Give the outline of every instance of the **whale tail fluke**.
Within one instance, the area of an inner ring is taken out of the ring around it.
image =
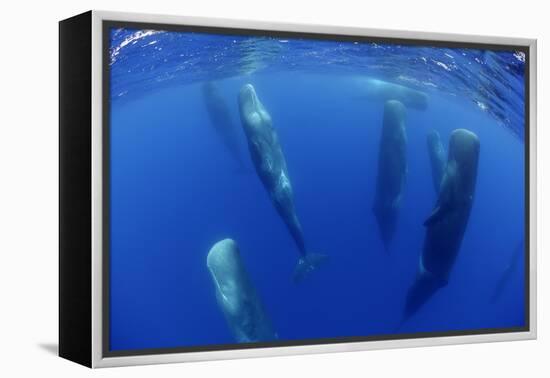
[[[312,253],[308,253],[299,259],[294,271],[293,280],[297,283],[302,281],[310,272],[314,271],[321,265],[328,260],[328,256],[323,254]]]
[[[404,319],[402,323],[416,313],[438,290],[447,285],[447,281],[439,278],[422,268],[421,272],[417,277],[414,283],[407,293],[406,303],[403,315]]]

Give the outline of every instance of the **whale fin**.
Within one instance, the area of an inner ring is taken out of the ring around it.
[[[438,201],[436,206],[428,218],[425,220],[424,225],[428,227],[440,221],[450,213],[456,205],[457,200],[456,195],[457,190],[456,185],[456,181],[457,171],[456,164],[453,160],[447,166],[445,175],[442,179]]]
[[[307,275],[309,273],[315,270],[328,259],[328,255],[313,253],[309,253],[304,256],[300,257],[294,271],[293,280],[297,283],[302,281]]]
[[[410,318],[440,289],[444,287],[448,284],[447,278],[443,277],[439,277],[424,268],[423,264],[421,262],[419,272],[413,284],[407,294],[405,306],[402,319],[396,330],[400,330],[404,323]]]
[[[442,220],[445,215],[449,213],[450,208],[449,207],[445,207],[437,206],[432,212],[429,216],[424,222],[424,226],[429,227],[437,223]]]

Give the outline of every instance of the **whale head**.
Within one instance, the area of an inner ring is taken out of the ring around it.
[[[384,106],[384,128],[387,124],[392,127],[400,127],[402,126],[406,116],[406,109],[402,102],[395,100],[388,100]]]
[[[215,286],[217,301],[226,318],[227,323],[237,342],[247,342],[275,340],[277,336],[273,329],[271,322],[249,278],[240,255],[237,243],[231,239],[225,239],[216,243],[210,250],[207,257],[207,265]]]
[[[256,97],[256,94],[255,89],[253,85],[249,83],[243,85],[240,91],[240,95],[243,96],[252,96]]]
[[[220,92],[219,88],[217,84],[211,81],[207,81],[202,84],[201,88],[203,97],[206,104],[209,109],[219,109],[221,105],[219,104],[223,104],[223,99]]]
[[[234,313],[238,311],[238,307],[241,294],[238,279],[243,277],[242,267],[239,264],[240,259],[238,245],[231,239],[225,239],[215,244],[208,253],[207,260],[207,266],[210,272],[220,299],[224,302],[224,306],[229,313]]]
[[[453,163],[460,180],[458,181],[461,188],[460,192],[471,201],[476,184],[480,146],[479,138],[473,132],[463,129],[456,129],[451,135],[449,144],[448,169],[453,166],[449,163]]]
[[[255,89],[252,84],[245,84],[241,89],[239,95],[239,108],[244,130],[247,135],[253,135],[262,130],[269,130],[271,127],[271,117],[262,104],[257,95]]]
[[[257,108],[258,98],[255,89],[252,84],[248,83],[243,85],[240,91],[239,96],[239,102],[241,107],[245,107],[250,111]]]
[[[449,160],[454,160],[460,166],[469,166],[473,164],[477,165],[478,158],[479,154],[480,144],[478,136],[474,133],[465,129],[457,129],[452,132],[449,144]]]

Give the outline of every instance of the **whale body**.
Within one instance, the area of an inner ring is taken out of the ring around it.
[[[378,167],[375,198],[374,200],[373,211],[377,221],[384,246],[387,252],[390,242],[393,237],[395,230],[400,206],[405,184],[407,172],[406,150],[407,140],[405,126],[405,107],[401,102],[394,100],[390,100],[385,103],[382,131],[379,148]]]
[[[239,107],[242,123],[247,140],[251,159],[256,171],[274,206],[290,232],[297,247],[300,256],[294,274],[294,280],[299,281],[309,272],[314,270],[327,258],[322,254],[307,253],[301,225],[295,210],[293,191],[287,168],[286,161],[276,131],[273,127],[271,117],[259,99],[254,88],[251,84],[246,84],[241,89],[239,96]]]
[[[408,108],[419,110],[426,110],[428,105],[428,98],[427,94],[421,91],[406,87],[405,86],[373,78],[364,77],[362,78],[356,79],[360,89],[360,96],[372,100],[383,101],[396,100],[402,103]]]
[[[438,132],[434,130],[430,130],[427,137],[427,144],[431,167],[433,184],[434,185],[435,193],[438,194],[443,176],[445,168],[446,160],[445,154],[445,150]]]
[[[416,280],[408,291],[404,314],[405,319],[415,313],[436,291],[448,284],[449,276],[459,251],[468,222],[473,202],[476,184],[480,145],[477,135],[465,129],[457,129],[451,135],[449,145],[448,158],[437,201],[431,214],[424,223],[426,232]]]
[[[218,86],[213,82],[209,81],[202,84],[202,93],[208,116],[211,124],[213,128],[218,135],[230,154],[237,164],[239,169],[244,169],[245,165],[241,150],[242,132],[232,119],[230,109],[226,101],[222,95]]]
[[[207,266],[214,284],[217,302],[224,315],[228,325],[234,337],[237,342],[248,342],[269,341],[277,339],[270,320],[248,275],[240,256],[237,244],[231,239],[225,239],[216,243],[210,250],[207,257]]]

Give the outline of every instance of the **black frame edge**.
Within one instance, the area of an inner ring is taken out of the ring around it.
[[[92,367],[91,245],[91,100],[92,73],[91,68],[92,11],[84,13],[59,22],[59,356],[85,366]]]
[[[531,252],[531,208],[530,210],[531,202],[530,194],[531,188],[531,150],[530,146],[531,140],[531,116],[530,112],[531,100],[531,62],[533,51],[532,47],[528,46],[525,53],[524,72],[524,133],[523,137],[524,143],[524,273],[524,301],[525,311],[524,315],[525,321],[525,326],[528,331],[532,331],[531,322],[531,280],[530,274]]]

